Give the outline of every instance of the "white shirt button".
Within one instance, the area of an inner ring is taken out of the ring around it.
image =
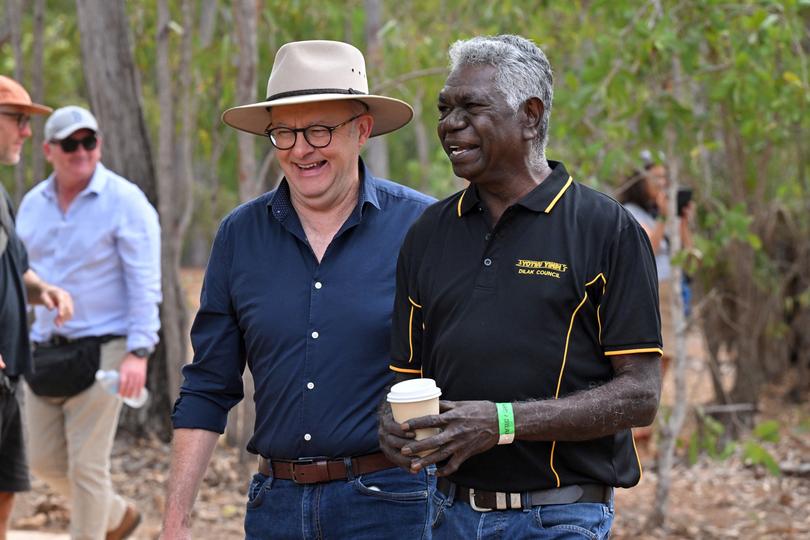
[[[306,385],[309,390],[311,390],[315,388],[315,384],[312,382],[308,382],[307,385]]]
[[[310,441],[312,437],[309,433],[308,433],[304,435],[304,439],[307,441]]]
[[[484,265],[488,267],[492,265],[492,260],[489,258],[485,258],[483,262]]]
[[[314,287],[317,289],[321,289],[323,285],[322,284],[321,282],[315,282]]]
[[[311,336],[313,339],[317,339],[319,337],[319,333],[317,331],[313,331],[311,334]]]

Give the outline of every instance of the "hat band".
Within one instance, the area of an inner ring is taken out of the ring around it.
[[[300,90],[277,93],[267,97],[265,101],[271,101],[284,98],[308,95],[325,94],[335,94],[358,95],[366,95],[368,93],[357,90],[351,88],[347,89],[331,88],[323,88],[319,89],[314,89]]]

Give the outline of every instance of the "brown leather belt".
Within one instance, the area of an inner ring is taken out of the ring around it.
[[[612,494],[612,488],[606,485],[598,484],[579,484],[543,490],[524,492],[497,492],[481,490],[455,485],[455,500],[466,502],[475,510],[482,512],[494,510],[521,509],[537,506],[561,504],[582,503],[598,503],[609,504]],[[436,489],[448,497],[453,483],[445,478],[438,478]]]
[[[258,471],[262,474],[276,478],[287,480],[292,480],[299,484],[311,484],[346,479],[349,475],[347,464],[343,459],[321,460],[308,459],[290,460],[271,460],[260,456]],[[350,459],[351,473],[355,475],[362,475],[394,467],[396,466],[381,453],[382,452],[355,457]]]

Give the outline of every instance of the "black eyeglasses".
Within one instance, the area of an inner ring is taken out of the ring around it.
[[[333,132],[340,127],[349,123],[367,113],[360,113],[335,126],[315,125],[308,126],[304,128],[294,128],[279,127],[271,129],[267,129],[265,133],[270,139],[273,146],[280,150],[288,150],[294,147],[299,132],[303,133],[305,139],[313,148],[323,148],[327,146],[331,143]]]
[[[11,117],[16,119],[16,124],[19,129],[23,129],[30,124],[30,115],[22,113],[16,113],[2,111],[0,114]]]
[[[80,139],[69,138],[58,141],[50,141],[54,144],[58,144],[64,153],[71,153],[77,150],[80,144],[86,151],[93,151],[97,146],[98,140],[96,134],[92,134]]]

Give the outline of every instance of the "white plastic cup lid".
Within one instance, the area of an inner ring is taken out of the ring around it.
[[[435,380],[428,378],[420,378],[403,381],[392,386],[387,396],[387,401],[393,403],[406,403],[423,401],[439,397],[442,391],[436,386]]]

